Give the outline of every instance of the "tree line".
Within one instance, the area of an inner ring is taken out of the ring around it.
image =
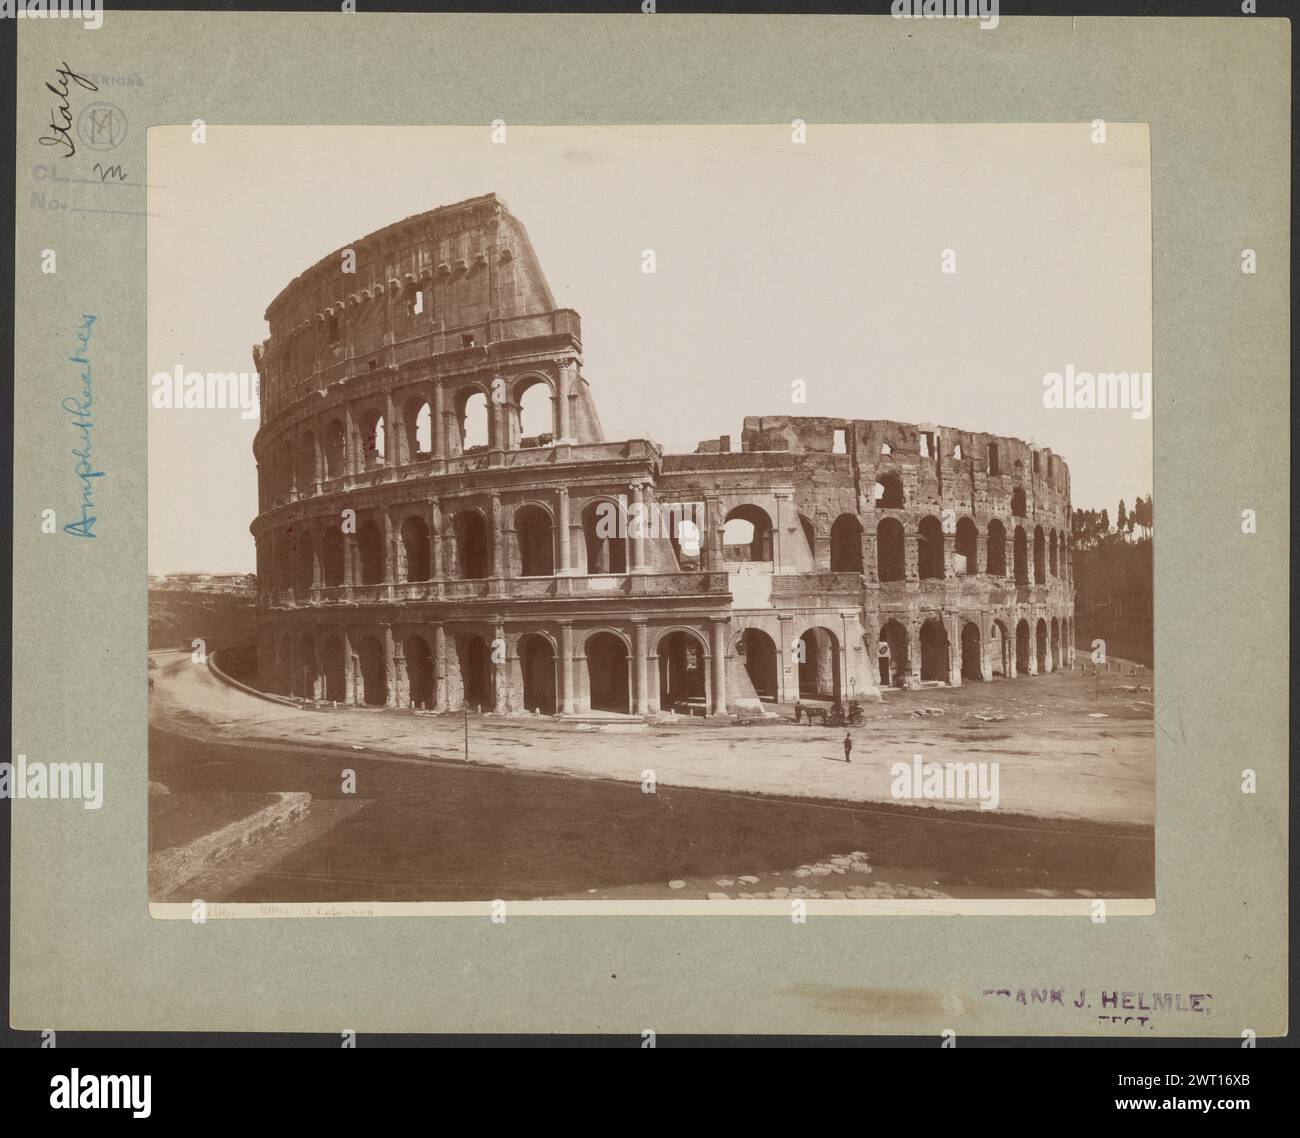
[[[1149,494],[1144,498],[1139,496],[1130,510],[1122,498],[1119,503],[1116,520],[1113,526],[1107,509],[1074,509],[1071,521],[1072,545],[1078,549],[1091,548],[1101,543],[1115,541],[1132,542],[1136,530],[1139,541],[1150,541],[1153,533],[1153,497]]]

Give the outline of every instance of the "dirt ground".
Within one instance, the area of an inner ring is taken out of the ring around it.
[[[886,694],[883,702],[865,705],[866,725],[852,729],[853,762],[843,762],[843,731],[782,721],[720,727],[685,718],[674,724],[571,724],[542,719],[469,716],[469,763],[641,784],[651,771],[658,787],[686,787],[819,800],[893,804],[891,766],[919,754],[924,762],[997,762],[1000,806],[985,813],[1154,826],[1154,740],[1152,672],[1126,664],[1100,677],[1067,671],[1042,676]],[[247,743],[290,741],[358,752],[448,760],[465,759],[464,724],[460,716],[439,717],[369,709],[302,710],[262,700],[225,685],[186,654],[158,654],[150,725],[202,740]],[[925,801],[927,808],[978,812],[978,801]]]

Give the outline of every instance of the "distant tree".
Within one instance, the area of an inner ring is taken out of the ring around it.
[[[1116,528],[1117,532],[1122,540],[1128,525],[1128,518],[1125,501],[1122,499],[1119,501]]]
[[[1109,534],[1111,529],[1108,511],[1104,507],[1101,512],[1099,526],[1099,536],[1103,537]]]

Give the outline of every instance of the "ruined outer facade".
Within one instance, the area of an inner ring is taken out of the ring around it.
[[[1056,669],[1071,660],[1073,641],[1069,471],[1060,457],[1016,439],[925,424],[788,416],[746,418],[738,450],[726,436],[673,456],[648,439],[605,441],[583,365],[579,314],[557,308],[524,228],[493,194],[409,217],[326,257],[291,283],[268,307],[269,338],[253,350],[261,381],[262,422],[254,444],[259,476],[259,513],[252,526],[258,550],[260,684],[268,690],[310,699],[393,707],[551,714],[689,712],[723,715],[797,701],[878,698],[882,688],[972,682]],[[540,399],[547,428],[526,436],[524,408]]]

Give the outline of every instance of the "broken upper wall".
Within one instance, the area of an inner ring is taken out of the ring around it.
[[[1031,517],[1041,514],[1068,521],[1070,506],[1069,470],[1065,462],[1049,448],[1038,448],[1018,438],[961,430],[936,424],[807,416],[749,416],[744,419],[741,444],[744,453],[783,452],[792,455],[807,490],[815,494],[852,484],[861,496],[861,509],[873,507],[876,484],[882,475],[894,473],[903,483],[906,510],[928,509]],[[1012,513],[1012,499],[1018,487],[1026,498],[1024,514]],[[698,453],[722,451],[721,442],[701,442]],[[832,509],[844,508],[842,493],[836,493]]]
[[[265,386],[282,394],[345,358],[361,359],[383,352],[386,347],[435,333],[457,333],[431,344],[434,353],[489,343],[555,333],[555,301],[525,229],[493,193],[406,218],[336,250],[299,275],[266,308],[270,336],[255,353]],[[563,330],[580,343],[578,314],[563,310]],[[355,261],[355,272],[344,272],[348,253]]]

